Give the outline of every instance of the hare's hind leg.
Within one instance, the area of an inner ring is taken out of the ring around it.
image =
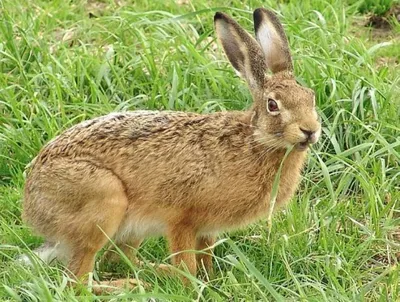
[[[125,215],[128,203],[124,187],[119,178],[110,171],[94,165],[90,163],[81,161],[83,162],[70,162],[62,164],[63,170],[63,187],[57,186],[59,194],[58,198],[63,200],[63,211],[58,214],[59,217],[54,217],[58,222],[56,228],[59,237],[68,245],[71,252],[71,257],[68,268],[75,276],[79,278],[92,271],[94,267],[95,255],[107,242],[109,238],[112,238],[118,229]],[[57,203],[61,203],[59,199]]]
[[[128,204],[124,186],[118,177],[111,171],[86,160],[63,158],[59,158],[48,161],[34,171],[30,177],[27,184],[24,205],[24,219],[48,240],[55,242],[59,242],[68,249],[70,257],[68,268],[72,274],[79,278],[93,270],[95,255],[117,231],[125,215]]]
[[[68,249],[70,257],[68,268],[71,274],[78,279],[83,278],[94,269],[94,263],[96,254],[117,231],[125,216],[128,204],[124,185],[116,175],[111,171],[88,161],[75,159],[59,158],[48,161],[31,173],[27,184],[24,205],[24,219],[48,240],[59,242]]]
[[[77,277],[80,278],[93,270],[96,254],[107,242],[115,233],[124,216],[126,205],[126,199],[123,199],[122,196],[116,196],[114,197],[110,197],[107,202],[102,201],[104,214],[102,215],[95,215],[98,217],[91,219],[89,215],[86,222],[82,223],[80,231],[76,234],[76,238],[80,237],[78,240],[70,241],[71,251],[71,260],[67,268]],[[97,203],[93,200],[93,206]]]
[[[78,184],[80,188],[76,188],[78,193],[74,197],[85,198],[79,202],[81,204],[78,211],[65,220],[64,230],[65,238],[70,248],[71,256],[68,266],[69,271],[77,278],[82,280],[85,284],[87,282],[86,275],[94,270],[95,256],[99,250],[104,247],[108,240],[114,236],[119,228],[125,216],[128,203],[124,187],[118,177],[114,175],[111,171],[97,167],[90,166],[91,164],[85,162],[86,167],[90,173],[85,174],[81,163],[78,168],[82,172],[79,180],[73,183]],[[137,285],[138,281],[134,279],[119,279],[117,280],[96,282],[92,288],[95,293],[107,292],[125,286],[131,287]]]

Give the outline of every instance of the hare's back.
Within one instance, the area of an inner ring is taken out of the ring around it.
[[[43,148],[38,156],[35,160],[35,164],[42,163],[54,158],[61,157],[77,158],[78,157],[89,157],[93,159],[99,159],[107,155],[108,152],[115,152],[118,150],[123,150],[128,144],[131,145],[136,141],[142,139],[151,139],[152,135],[172,127],[183,120],[188,119],[198,114],[192,113],[161,111],[147,111],[142,110],[130,112],[113,113],[103,116],[82,122],[68,129],[52,140]]]
[[[79,141],[83,139],[89,140],[104,139],[119,139],[140,137],[145,136],[157,129],[164,129],[172,126],[175,122],[187,119],[198,114],[192,113],[166,111],[155,111],[137,110],[139,111],[123,112],[120,113],[116,112],[79,123],[64,132],[49,144],[58,143],[64,139],[67,139],[70,143],[75,139]]]

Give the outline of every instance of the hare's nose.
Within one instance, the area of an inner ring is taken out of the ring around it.
[[[315,142],[316,138],[316,131],[312,131],[301,128],[300,129],[306,137],[307,141],[311,142],[311,143]]]

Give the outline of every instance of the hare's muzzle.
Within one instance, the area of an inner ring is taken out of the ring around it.
[[[300,129],[305,136],[305,142],[312,144],[316,143],[319,137],[319,130],[315,131],[306,130],[301,128]]]
[[[299,150],[305,150],[310,146],[308,145],[314,144],[318,141],[320,134],[320,125],[317,130],[311,130],[300,128],[304,138],[304,140],[296,144],[296,148]]]

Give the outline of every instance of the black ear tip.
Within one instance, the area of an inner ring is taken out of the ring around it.
[[[253,12],[254,27],[256,31],[257,31],[262,22],[263,18],[263,11],[265,11],[265,9],[259,8]]]
[[[254,9],[253,16],[259,16],[262,12],[264,9],[262,8],[257,8],[255,11]]]
[[[225,14],[221,12],[216,12],[216,14],[214,16],[214,22],[216,22],[216,21],[221,19],[225,19]]]
[[[264,19],[266,19],[265,21],[269,20],[275,23],[279,23],[278,17],[275,14],[275,13],[270,10],[262,8],[257,8],[253,13],[254,25],[256,32],[262,23],[263,23]]]

